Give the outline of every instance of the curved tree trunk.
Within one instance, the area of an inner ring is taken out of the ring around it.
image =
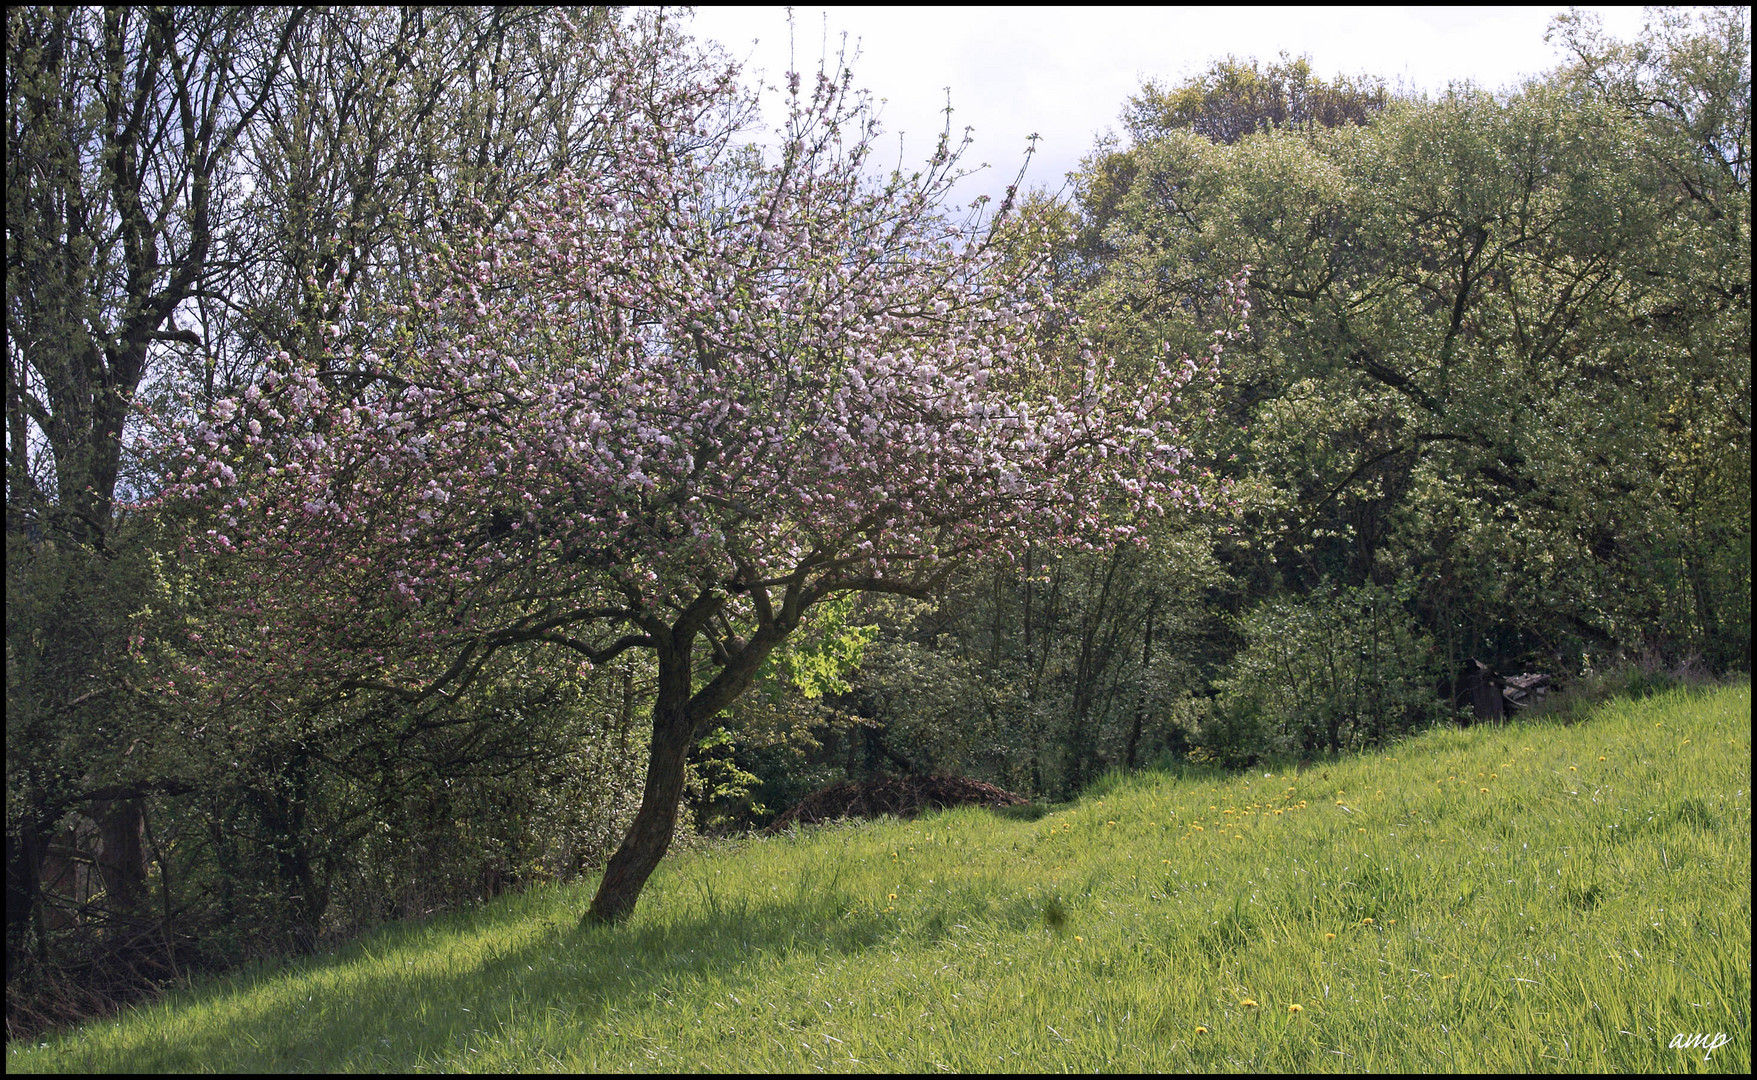
[[[660,700],[655,703],[652,741],[641,806],[625,838],[611,858],[596,894],[581,925],[620,923],[631,915],[642,888],[665,854],[673,838],[683,792],[685,766],[692,733],[687,716],[687,697],[682,701],[667,701],[662,677]]]
[[[732,638],[717,644],[722,669],[708,684],[692,694],[692,649],[696,638],[721,601],[707,590],[684,613],[675,626],[649,625],[658,659],[658,683],[647,772],[641,805],[625,838],[610,859],[596,895],[581,921],[583,926],[623,923],[632,913],[644,885],[665,854],[674,836],[683,792],[687,755],[698,732],[750,686],[759,668],[776,645],[796,628],[805,602],[791,588],[778,616],[772,608],[766,590],[755,589],[759,628],[746,643]]]

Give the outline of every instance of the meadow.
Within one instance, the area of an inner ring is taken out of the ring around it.
[[[630,924],[610,930],[577,927],[594,882],[542,888],[425,922],[389,925],[332,954],[233,974],[73,1031],[7,1046],[7,1071],[1058,1071],[1062,1070],[1441,1071],[1751,1071],[1751,699],[1748,685],[1611,702],[1566,723],[1554,715],[1497,727],[1433,730],[1374,753],[1289,768],[1110,775],[1076,803],[1009,814],[973,809],[750,838],[674,853],[652,879]]]

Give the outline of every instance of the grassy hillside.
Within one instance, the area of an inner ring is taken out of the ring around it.
[[[633,924],[608,931],[575,928],[590,885],[541,890],[425,924],[391,926],[332,956],[232,978],[57,1038],[8,1047],[8,1070],[1117,1070],[1603,1070],[1750,1071],[1751,702],[1749,686],[1609,705],[1581,723],[1433,732],[1383,752],[1294,774],[1271,769],[1230,776],[1115,778],[1082,801],[1031,821],[978,810],[833,828],[671,858],[652,879]],[[1710,1037],[1712,1049],[1671,1049],[1676,1035]]]

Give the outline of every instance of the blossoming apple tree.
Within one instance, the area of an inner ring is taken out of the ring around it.
[[[924,172],[868,175],[875,125],[844,71],[806,91],[792,75],[783,144],[767,158],[732,138],[742,99],[729,79],[663,82],[632,71],[611,90],[601,170],[563,180],[450,245],[437,286],[370,332],[336,327],[322,355],[279,355],[272,372],[182,430],[174,494],[206,503],[213,527],[199,543],[233,570],[196,675],[232,694],[273,693],[293,682],[432,705],[461,690],[501,649],[549,646],[576,664],[602,665],[628,650],[652,650],[658,674],[643,802],[585,917],[602,923],[624,920],[673,837],[691,742],[751,684],[763,662],[820,601],[858,590],[925,596],[960,560],[1012,550],[1031,540],[1089,547],[1129,541],[1143,518],[1213,497],[1177,435],[1181,393],[1217,366],[1224,334],[1202,356],[1160,359],[1145,387],[1068,337],[1078,331],[1029,260],[1002,260],[991,229],[956,224],[939,210],[959,156],[944,139]]]

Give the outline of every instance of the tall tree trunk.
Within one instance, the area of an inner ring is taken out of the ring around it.
[[[109,908],[127,913],[139,912],[147,899],[145,851],[142,842],[145,817],[143,800],[138,798],[119,798],[98,801],[92,808],[98,824],[100,840],[97,862],[105,887]]]
[[[672,627],[654,621],[644,624],[651,635],[659,666],[647,771],[641,806],[622,843],[612,856],[582,925],[618,924],[630,917],[645,883],[661,861],[673,839],[683,794],[686,760],[694,740],[707,724],[748,689],[767,656],[798,625],[800,613],[806,605],[792,587],[777,614],[766,591],[760,586],[753,589],[759,627],[746,643],[728,635],[717,651],[723,664],[718,674],[693,694],[692,657],[695,639],[723,602],[712,589],[704,590]]]
[[[1145,632],[1141,663],[1141,670],[1131,728],[1126,750],[1126,767],[1132,771],[1137,767],[1137,755],[1143,729],[1154,627],[1154,618],[1158,602],[1157,594],[1153,594],[1149,601],[1145,617]]]
[[[614,924],[628,919],[645,884],[666,853],[673,838],[683,795],[685,766],[693,732],[686,716],[687,697],[668,701],[663,693],[654,707],[652,742],[641,805],[625,838],[609,861],[601,883],[581,924]]]
[[[652,733],[642,801],[628,832],[608,863],[601,884],[581,924],[614,924],[628,919],[645,884],[666,853],[674,835],[683,793],[687,755],[696,730],[691,714],[691,656],[694,634],[683,634],[657,648],[658,670],[657,690],[652,713]]]

